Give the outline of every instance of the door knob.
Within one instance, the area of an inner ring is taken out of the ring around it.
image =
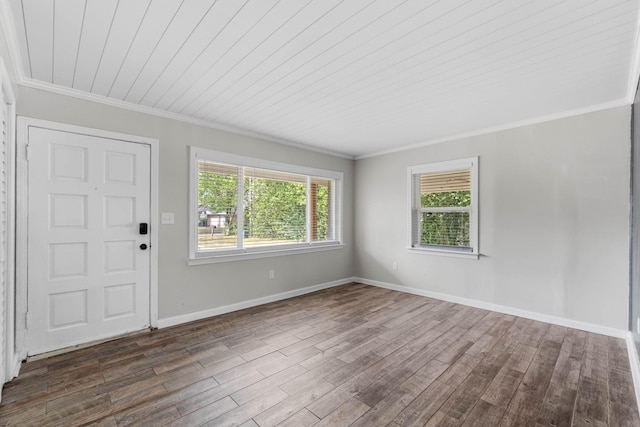
[[[147,245],[143,243],[144,244],[142,244],[139,246],[141,250],[146,250],[148,246]]]

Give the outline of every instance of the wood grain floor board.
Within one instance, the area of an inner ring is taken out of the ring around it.
[[[550,382],[553,371],[560,352],[560,345],[553,341],[542,340],[541,344],[508,407],[505,415],[501,422],[500,426],[527,425],[535,425],[545,395]]]
[[[419,296],[354,283],[161,330],[148,331],[82,349],[24,363],[20,377],[5,385],[0,410],[0,425],[77,426],[238,425],[246,427],[285,426],[399,426],[412,425],[445,426],[640,426],[626,344],[623,340]]]
[[[317,427],[329,427],[339,425],[353,425],[353,423],[362,418],[362,415],[368,412],[370,408],[355,398],[351,398],[330,413],[316,424]],[[372,423],[367,425],[373,425]]]
[[[540,411],[538,415],[537,422],[540,426],[569,427],[571,426],[573,411],[568,409],[574,407],[576,399],[577,391],[551,382],[547,391]]]
[[[299,411],[278,425],[278,427],[308,427],[312,426],[317,425],[320,419],[313,414],[312,414],[308,409],[304,408]]]
[[[177,408],[182,415],[188,414],[219,400],[230,396],[234,393],[256,383],[258,381],[264,377],[256,371],[252,371],[230,382],[213,387],[193,396],[186,398],[175,404]]]
[[[330,391],[334,389],[333,385],[320,379],[317,379],[308,383],[307,386],[267,409],[254,417],[254,421],[259,425],[265,427],[272,427],[284,421]]]
[[[321,378],[323,381],[328,382],[326,377],[338,369],[342,368],[345,364],[340,359],[333,358],[320,365],[290,380],[279,385],[279,387],[290,395],[296,394],[305,388],[309,383]]]
[[[463,422],[462,426],[467,427],[478,427],[495,426],[499,424],[504,414],[506,406],[504,407],[495,406],[482,399],[478,401],[469,415]]]

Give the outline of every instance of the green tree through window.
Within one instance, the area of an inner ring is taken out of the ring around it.
[[[311,241],[326,241],[334,238],[331,229],[331,192],[335,182],[331,179],[322,178],[272,170],[221,164],[207,161],[198,161],[198,249],[232,248],[237,246],[242,239],[242,247],[273,245]],[[243,194],[240,206],[238,202],[240,190]],[[242,233],[237,232],[242,224]]]
[[[261,178],[247,177],[245,181],[245,223],[246,237],[253,237],[283,241],[304,241],[306,237],[306,187],[305,183],[283,181]]]
[[[422,216],[421,237],[421,244],[427,245],[461,247],[470,247],[469,237],[470,219],[469,212],[423,212]],[[424,208],[463,207],[469,207],[471,203],[471,192],[467,190],[465,191],[457,191],[421,194],[421,206]]]

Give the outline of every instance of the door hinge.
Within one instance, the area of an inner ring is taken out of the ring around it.
[[[26,161],[30,161],[30,147],[28,143],[26,146],[25,144],[25,157]]]
[[[29,325],[29,312],[28,311],[26,312],[25,313],[24,319],[25,323],[25,329],[28,329]]]

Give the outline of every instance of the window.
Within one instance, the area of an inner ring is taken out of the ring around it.
[[[341,246],[341,195],[342,173],[268,161],[192,147],[191,152],[191,224],[190,260],[194,263],[251,258],[309,251],[333,249]]]
[[[478,216],[477,177],[478,157],[409,167],[408,174],[410,196],[410,249],[460,256],[478,257]]]

